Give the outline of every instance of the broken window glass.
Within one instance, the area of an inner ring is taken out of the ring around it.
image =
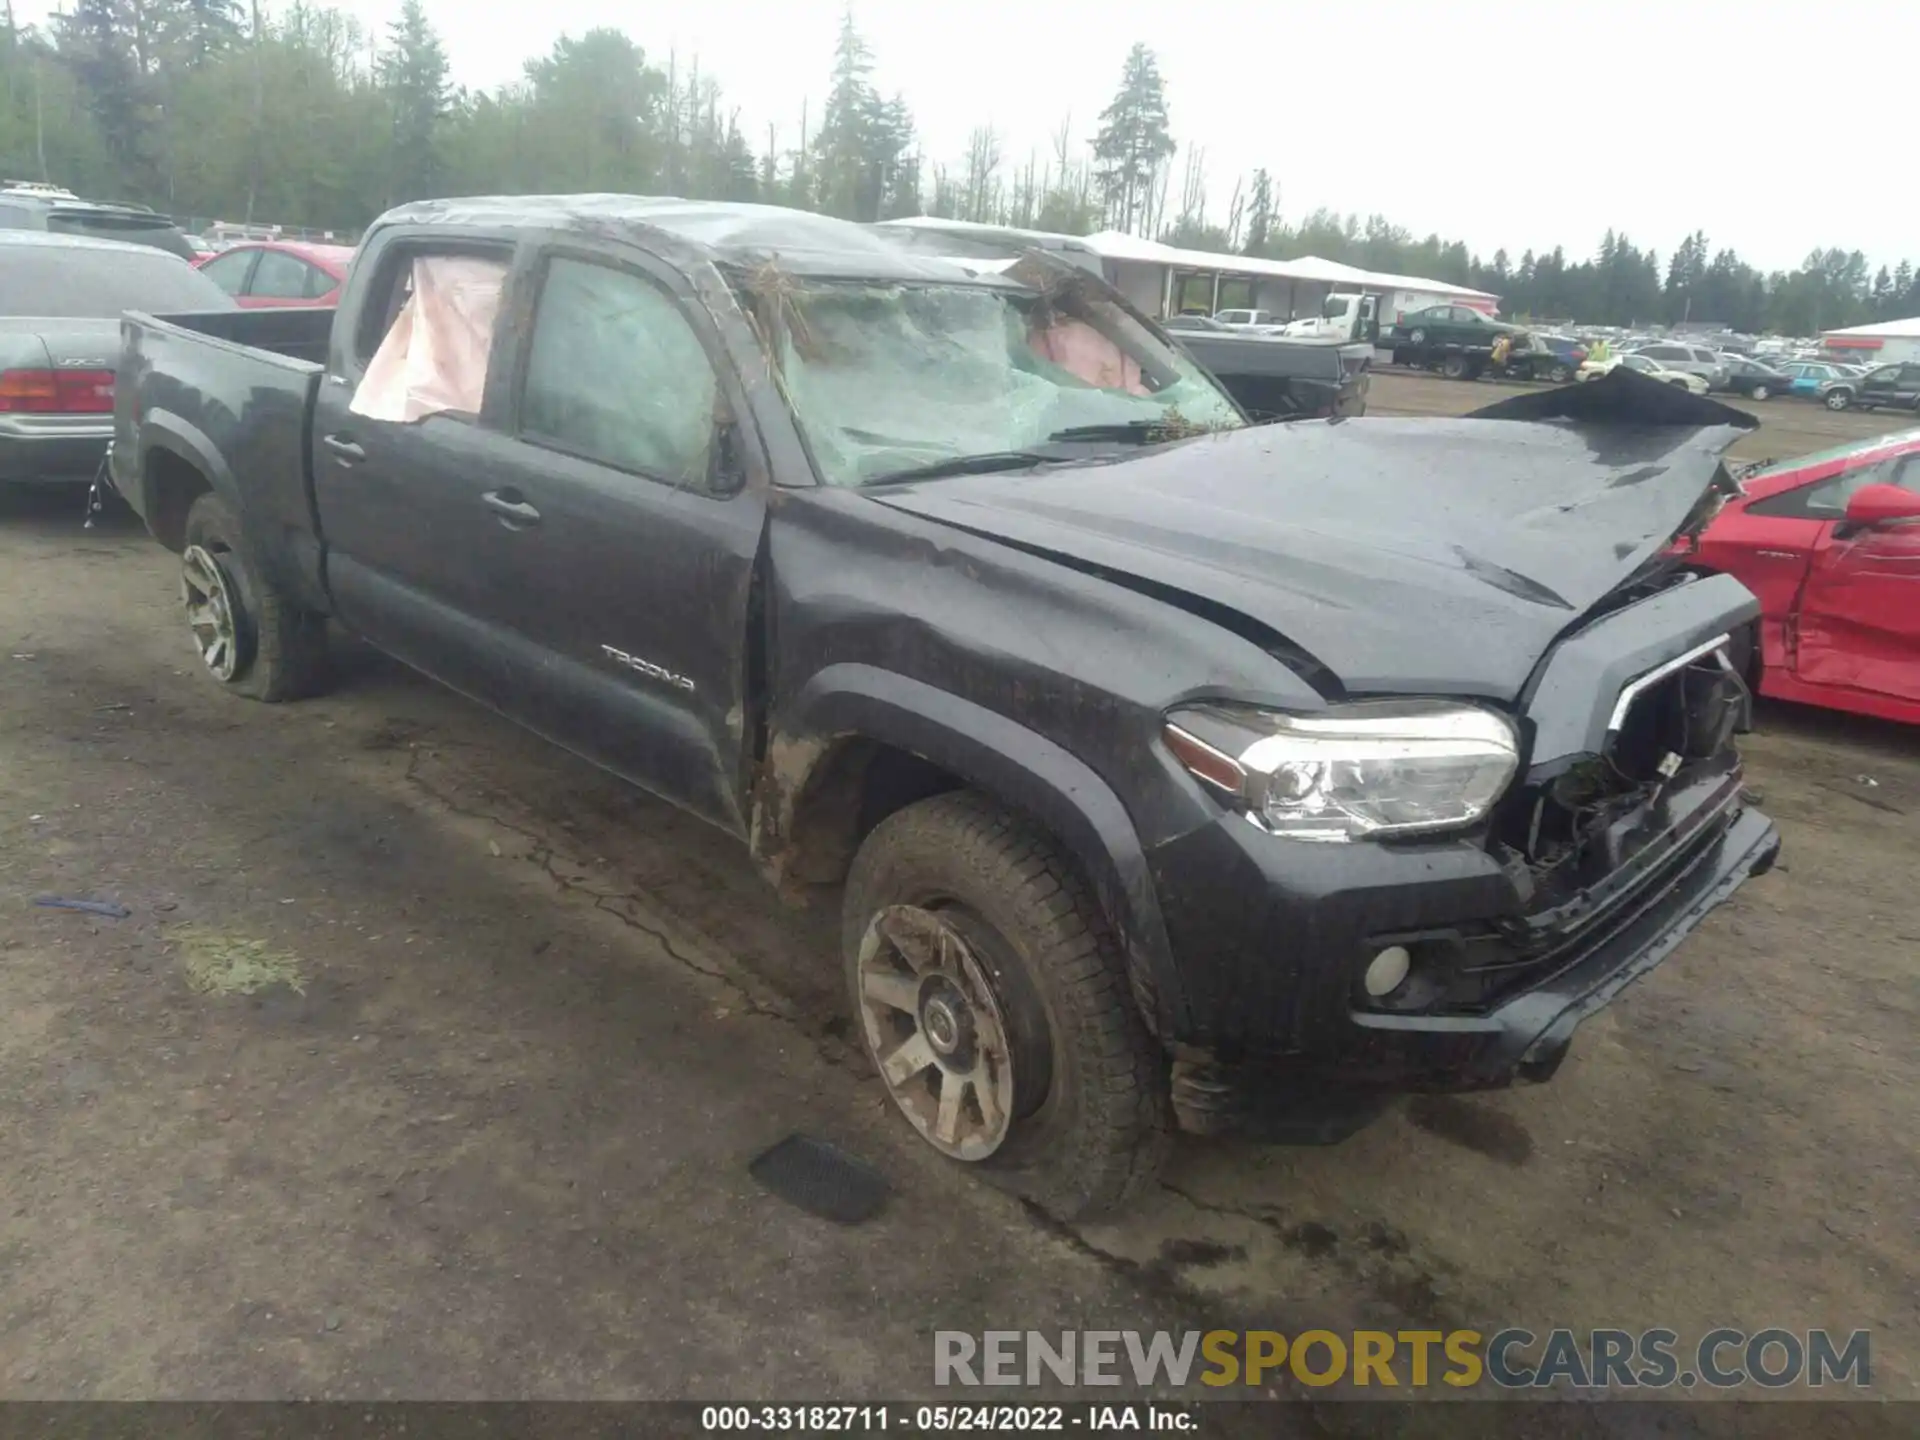
[[[1244,424],[1234,403],[1189,359],[1138,324],[1095,286],[1068,279],[1039,286],[1010,282],[977,284],[769,281],[760,276],[750,283],[763,330],[771,329],[784,389],[826,482],[852,486],[920,466],[982,453],[1028,450],[1073,427],[1166,423],[1212,429]],[[778,304],[765,303],[776,287]]]

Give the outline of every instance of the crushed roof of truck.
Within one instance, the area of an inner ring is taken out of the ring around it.
[[[469,197],[414,202],[388,211],[376,222],[375,229],[399,224],[574,230],[640,241],[652,234],[672,237],[694,255],[721,266],[747,268],[775,259],[783,270],[802,276],[1013,286],[984,269],[976,271],[960,259],[915,254],[872,228],[830,217],[777,206],[615,194],[574,195]]]

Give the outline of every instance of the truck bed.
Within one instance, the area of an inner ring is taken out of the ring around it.
[[[1174,338],[1257,420],[1300,418],[1317,415],[1362,413],[1366,389],[1363,373],[1372,360],[1371,344],[1333,339],[1246,335],[1208,331],[1178,331]]]
[[[310,503],[309,470],[313,404],[324,365],[335,312],[325,309],[290,308],[209,312],[156,316],[131,311],[123,320],[111,471],[115,488],[164,540],[172,536],[185,517],[154,516],[151,503],[157,479],[168,467],[188,466],[237,509],[254,541],[259,562],[275,581],[316,610],[324,610],[318,526]]]
[[[158,317],[139,315],[134,318],[223,341],[245,350],[263,351],[280,358],[301,361],[320,367],[325,362],[335,311],[328,309],[297,307],[184,313]]]

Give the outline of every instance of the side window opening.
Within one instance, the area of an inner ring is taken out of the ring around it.
[[[378,335],[349,409],[372,419],[409,423],[440,413],[477,417],[482,407],[496,319],[509,265],[504,259],[467,253],[435,253],[413,250],[395,257],[384,306],[376,297],[355,340],[364,356],[369,340]],[[376,329],[383,312],[387,323]]]

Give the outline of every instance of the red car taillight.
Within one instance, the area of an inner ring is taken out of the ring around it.
[[[112,370],[81,369],[65,370],[29,369],[10,369],[0,373],[0,413],[77,414],[105,414],[113,411],[115,374]]]

